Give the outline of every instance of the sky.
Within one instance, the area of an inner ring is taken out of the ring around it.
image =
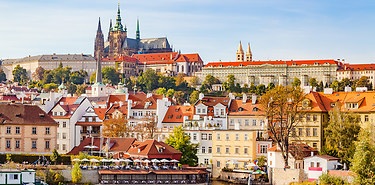
[[[117,4],[120,3],[122,23],[127,25],[129,37],[135,38],[136,20],[140,19],[141,38],[166,37],[175,50],[179,50],[183,53],[199,53],[204,62],[227,61],[234,61],[237,48],[241,40],[245,51],[249,42],[253,53],[253,60],[284,60],[315,59],[343,59],[350,63],[375,63],[375,1],[371,0],[205,0],[57,0],[0,0],[0,59],[17,58],[45,54],[68,54],[78,53],[93,54],[95,36],[99,17],[102,21],[102,27],[105,39],[109,30],[109,19],[116,19]]]

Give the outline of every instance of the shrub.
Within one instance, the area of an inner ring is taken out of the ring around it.
[[[12,162],[19,163],[27,162],[30,164],[31,164],[38,160],[42,155],[32,154],[12,154],[10,157]],[[69,155],[61,155],[60,158],[59,162],[61,162],[66,165],[70,165],[71,163],[71,156]],[[0,163],[4,163],[7,162],[7,154],[0,154]],[[52,161],[50,157],[52,156],[50,155],[44,155],[48,161]]]
[[[349,183],[347,182],[343,179],[339,177],[326,174],[324,174],[319,177],[319,184],[322,185],[345,185]]]
[[[77,183],[81,181],[82,177],[81,168],[80,170],[79,164],[75,164],[73,168],[71,173],[72,175],[72,181],[73,183]]]

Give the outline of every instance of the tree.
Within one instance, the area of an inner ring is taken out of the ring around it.
[[[299,78],[295,77],[293,82],[291,83],[292,87],[300,87],[301,86],[301,82]]]
[[[200,95],[199,91],[194,91],[190,94],[189,99],[190,104],[194,104],[199,98],[199,93]]]
[[[262,95],[266,92],[266,88],[265,85],[261,84],[257,86],[256,89],[256,94],[261,96]]]
[[[72,182],[75,183],[79,183],[82,179],[82,173],[80,167],[78,163],[76,163],[76,165],[75,163],[71,173],[72,177]]]
[[[77,89],[76,92],[79,97],[81,94],[85,94],[86,90],[88,86],[85,84],[80,84],[82,85],[77,85]]]
[[[156,118],[155,116],[150,116],[146,118],[146,122],[142,125],[142,128],[145,128],[147,136],[149,136],[146,138],[150,139],[154,139],[154,134],[157,127],[157,123]]]
[[[268,84],[267,89],[268,90],[274,89],[275,87],[274,82],[273,84],[272,82]]]
[[[96,72],[95,72],[91,74],[90,77],[89,82],[92,84],[96,82]]]
[[[175,100],[177,104],[181,105],[185,102],[184,93],[181,91],[176,91],[173,96],[174,96]]]
[[[175,127],[172,134],[169,135],[169,138],[167,138],[166,143],[176,149],[182,152],[181,160],[181,164],[186,164],[190,166],[196,166],[198,162],[198,157],[196,156],[197,152],[198,146],[197,144],[192,144],[190,141],[190,136],[186,135],[184,130],[181,125],[179,127]]]
[[[34,80],[39,81],[43,80],[44,72],[45,74],[45,69],[43,67],[39,66],[39,68],[38,66],[33,74],[33,78]]]
[[[64,178],[61,174],[56,172],[51,169],[50,170],[46,170],[44,174],[43,172],[44,181],[48,184],[51,185],[59,185],[63,183],[64,179]]]
[[[360,132],[359,140],[356,143],[356,147],[354,155],[352,162],[352,166],[351,170],[356,173],[355,180],[357,184],[375,184],[375,147],[368,131],[364,129]]]
[[[201,91],[204,90],[212,91],[213,90],[212,87],[213,84],[217,84],[221,82],[218,79],[211,75],[207,75],[205,78],[205,79],[202,84],[201,89]]]
[[[234,76],[235,75],[229,75],[228,74],[227,79],[223,84],[223,88],[227,91],[230,92],[234,92],[235,86],[235,80],[236,80]]]
[[[257,165],[260,167],[264,167],[267,160],[268,159],[264,156],[260,156],[262,157],[257,158]]]
[[[168,92],[167,90],[166,96],[172,98],[175,93],[175,90],[173,89],[168,89]]]
[[[157,95],[166,95],[167,91],[164,87],[161,87],[157,89],[156,92]]]
[[[335,176],[326,174],[322,174],[319,178],[319,184],[326,185],[345,185],[349,184],[349,183],[345,181],[345,180],[338,176]]]
[[[103,121],[103,136],[106,137],[124,137],[128,136],[129,132],[129,128],[127,120],[121,117],[119,118],[111,118],[107,120]]]
[[[323,153],[332,155],[336,157],[340,158],[342,163],[350,164],[350,161],[354,155],[355,149],[354,141],[357,141],[360,130],[359,120],[359,116],[354,114],[340,111],[340,105],[336,105],[329,113],[330,118],[329,122],[327,126],[324,130],[325,140],[325,146],[323,150]]]
[[[12,72],[13,76],[13,81],[23,83],[21,84],[27,83],[29,79],[28,78],[26,69],[25,69],[19,65],[17,65]]]
[[[70,79],[69,81],[75,84],[83,84],[85,80],[85,79],[88,75],[86,71],[82,70],[78,71],[75,71],[70,74]]]
[[[196,88],[196,87],[199,83],[199,78],[197,76],[193,76],[190,81],[190,85],[191,87]]]
[[[276,143],[280,150],[286,166],[288,166],[289,152],[289,138],[292,132],[298,123],[298,119],[297,118],[301,113],[300,105],[305,96],[304,96],[303,92],[300,87],[281,86],[277,86],[273,89],[268,91],[262,96],[261,101],[261,105],[265,111],[266,118],[268,121],[268,131],[270,132],[272,140]]]
[[[52,89],[56,90],[58,87],[58,85],[54,83],[51,83],[43,85],[43,89],[47,92],[51,91]]]
[[[118,84],[120,78],[119,77],[120,74],[118,73],[114,67],[106,67],[102,68],[102,77],[104,82],[107,83],[114,84]]]
[[[184,81],[185,74],[183,73],[178,73],[178,74],[175,80],[175,84],[176,86],[180,86],[181,84],[185,82],[186,83],[185,79]]]
[[[322,92],[324,89],[323,83],[321,80],[316,89],[317,92]]]
[[[313,88],[318,86],[318,82],[317,82],[316,78],[310,78],[309,83],[310,87],[311,85],[312,87]]]
[[[4,71],[2,70],[4,69],[0,69],[0,82],[6,81],[7,79],[6,80],[6,75]]]
[[[66,84],[68,92],[69,93],[72,95],[76,93],[77,89],[77,85],[76,85],[73,83],[70,82],[66,83]]]
[[[256,87],[253,82],[252,82],[249,88],[250,93],[256,93],[257,88]]]
[[[155,88],[151,89],[150,90],[150,91],[156,89],[158,87],[165,87],[167,89],[172,89],[176,88],[175,78],[174,80],[174,78],[169,76],[165,76],[159,75],[158,80],[158,84],[156,84]]]
[[[148,92],[153,90],[157,88],[159,83],[159,75],[153,69],[149,69],[143,73],[142,74],[142,75],[138,77],[137,84],[138,85],[140,86],[143,91],[148,91]]]
[[[6,159],[7,163],[10,163],[12,160],[11,154],[9,153],[6,154]]]
[[[330,88],[334,88],[332,89],[337,92],[339,89],[340,84],[339,83],[336,79],[334,82],[333,81],[331,85],[330,83]]]
[[[366,76],[362,76],[358,81],[356,85],[356,87],[367,87],[368,89],[372,89],[372,86],[370,82],[369,81],[368,77]]]
[[[59,153],[58,153],[56,149],[55,148],[52,152],[52,154],[50,158],[51,161],[54,162],[55,166],[56,165],[58,161],[59,161],[61,157]]]

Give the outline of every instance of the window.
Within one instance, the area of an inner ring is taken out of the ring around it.
[[[16,140],[15,143],[15,148],[20,148],[20,140]]]
[[[11,134],[11,127],[6,127],[6,132],[7,134]]]
[[[317,162],[316,165],[316,167],[320,167],[320,162]]]
[[[220,167],[220,161],[217,161],[217,167]]]
[[[244,154],[248,154],[248,148],[246,146],[244,149]]]
[[[235,153],[238,154],[239,154],[239,147],[236,147],[235,149]]]
[[[20,134],[20,127],[16,127],[15,130],[16,134]]]
[[[201,153],[206,153],[206,147],[204,146],[202,146],[201,151]]]
[[[230,125],[233,126],[234,124],[234,119],[231,119],[230,121]]]
[[[32,127],[32,134],[35,135],[37,134],[37,129],[36,131],[37,128],[36,127]]]
[[[215,148],[217,149],[216,153],[221,153],[221,148],[219,147]]]
[[[221,115],[224,115],[225,113],[224,109],[221,109]]]
[[[206,133],[202,133],[201,138],[203,140],[207,140],[207,134]]]
[[[204,159],[204,164],[209,164],[209,159]]]
[[[197,108],[197,113],[201,113],[201,109]]]
[[[50,135],[50,129],[51,128],[47,127],[45,129],[45,135]]]
[[[34,140],[32,142],[32,149],[36,149],[37,147],[37,142],[38,141]]]
[[[50,149],[50,141],[45,141],[45,149]]]
[[[60,133],[57,133],[57,139],[61,138],[60,137]]]
[[[229,154],[229,147],[226,147],[225,149],[225,153],[228,154]]]
[[[66,139],[67,137],[66,138],[66,133],[63,133],[62,135],[62,139]]]
[[[6,140],[6,148],[11,148],[11,140]]]
[[[317,148],[317,143],[313,143],[313,148]]]
[[[298,128],[298,135],[301,136],[303,135],[303,129],[302,128]]]
[[[252,125],[255,126],[256,126],[257,122],[258,121],[254,119],[253,121],[252,119]]]
[[[364,117],[366,123],[367,122],[369,121],[369,115],[365,115],[365,119]]]
[[[217,135],[217,140],[221,140],[221,137],[219,133]]]
[[[10,180],[18,180],[19,179],[18,176],[20,174],[9,174]]]
[[[244,140],[247,141],[248,139],[248,134],[244,134]]]
[[[59,146],[61,145],[57,144],[56,146],[56,150],[59,150],[61,148]]]
[[[236,134],[235,137],[236,141],[239,141],[239,134]]]
[[[317,115],[313,115],[313,121],[318,121],[318,119]]]
[[[62,150],[66,150],[66,144],[63,144],[62,146]]]
[[[261,144],[260,147],[260,153],[265,154],[267,153],[268,145],[266,144]]]
[[[208,153],[212,153],[212,147],[208,147]]]
[[[310,120],[310,115],[308,113],[306,116],[306,121],[310,121],[311,119]]]
[[[306,136],[310,136],[310,128],[306,128]]]
[[[241,119],[238,119],[238,122],[241,127],[242,122],[241,124]]]
[[[249,120],[247,119],[245,119],[245,126],[249,126]]]
[[[208,134],[208,140],[212,140],[212,134]]]
[[[226,139],[228,142],[229,138],[229,134],[226,134]]]
[[[318,129],[317,128],[313,128],[313,136],[318,136],[318,130],[317,132]]]
[[[66,122],[63,122],[63,128],[66,128]]]
[[[311,162],[310,165],[310,167],[314,167],[314,162]]]
[[[195,133],[193,133],[193,140],[197,140],[197,134]]]

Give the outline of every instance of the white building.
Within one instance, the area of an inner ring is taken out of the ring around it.
[[[36,184],[36,181],[35,176],[36,172],[33,170],[25,170],[7,169],[0,169],[0,184],[10,184],[8,185],[15,184],[13,185],[20,184]]]
[[[308,175],[308,179],[309,181],[313,181],[318,180],[320,176],[324,173],[327,173],[328,170],[336,170],[338,166],[342,165],[337,161],[339,160],[338,158],[327,155],[314,155],[316,156],[306,157],[304,160],[304,170],[307,175]]]

